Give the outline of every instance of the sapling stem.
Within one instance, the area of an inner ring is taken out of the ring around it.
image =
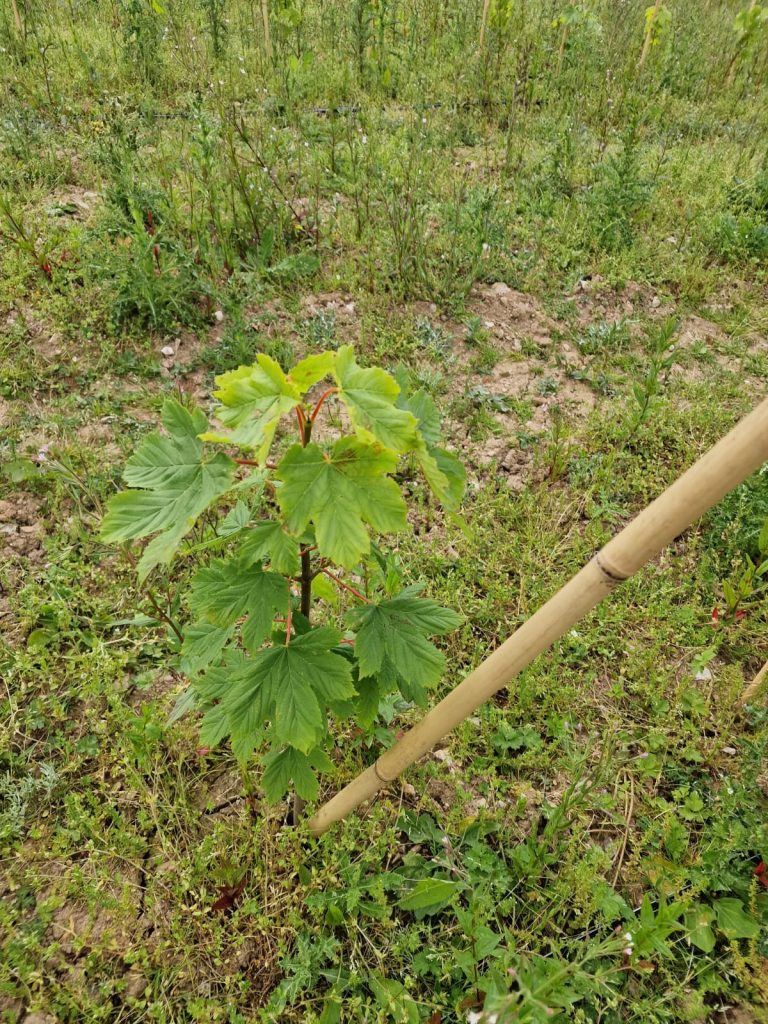
[[[311,593],[313,574],[312,570],[310,548],[306,547],[301,550],[301,574],[300,578],[301,586],[301,596],[300,607],[302,615],[309,619],[311,608]]]
[[[309,418],[309,423],[314,423],[315,420],[323,404],[327,398],[338,390],[338,389],[334,387],[328,389],[321,395],[312,412]]]
[[[311,594],[313,577],[311,561],[311,546],[301,547],[301,575],[300,612],[308,620],[310,619],[312,598]],[[306,447],[310,441],[314,416],[307,418],[302,408],[297,406],[297,417],[299,422],[302,446]],[[292,805],[292,824],[296,827],[303,814],[306,803],[294,790]]]
[[[181,631],[169,614],[164,611],[151,590],[146,590],[147,597],[157,616],[169,626],[175,634],[181,644],[184,638]]]
[[[367,597],[359,591],[335,575],[325,567],[321,567],[320,571],[326,575],[339,586],[351,593],[361,601],[367,604],[371,603]]]

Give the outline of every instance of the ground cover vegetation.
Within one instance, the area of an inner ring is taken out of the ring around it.
[[[768,375],[768,102],[768,7],[732,0],[588,0],[573,4],[519,0],[329,0],[9,0],[0,9],[0,1017],[7,1022],[504,1022],[756,1022],[768,1020],[767,702],[738,699],[767,656],[768,472],[755,474],[375,802],[316,841],[306,835],[302,802],[328,798],[511,632],[616,531],[763,396]]]

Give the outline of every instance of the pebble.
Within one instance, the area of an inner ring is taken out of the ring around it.
[[[223,322],[225,318],[225,315],[223,311],[219,309],[217,309],[214,314],[214,318],[217,323]]]
[[[173,356],[175,353],[175,349],[171,345],[167,345],[162,347],[160,351],[163,356]]]
[[[130,998],[137,999],[141,997],[147,987],[147,980],[145,976],[139,972],[129,971],[125,977],[126,984],[125,995]]]

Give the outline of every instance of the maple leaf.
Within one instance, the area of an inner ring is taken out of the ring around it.
[[[370,539],[366,524],[381,533],[397,532],[406,526],[406,506],[397,484],[387,475],[395,471],[397,463],[395,454],[352,438],[342,438],[333,445],[328,456],[316,444],[294,445],[285,455],[275,476],[282,483],[277,492],[277,500],[285,516],[288,529],[299,536],[311,522],[315,527],[317,546],[320,554],[347,568],[353,568],[370,549]]]
[[[407,394],[407,380],[404,380],[398,402],[398,406],[411,412],[416,417],[419,436],[414,449],[415,456],[430,488],[440,503],[450,510],[459,507],[466,485],[466,472],[461,462],[454,454],[439,446],[441,438],[439,412],[432,398],[422,389],[411,395]]]
[[[218,559],[198,571],[192,581],[189,603],[194,614],[217,626],[226,627],[234,625],[243,615],[248,617],[241,630],[243,642],[250,649],[256,649],[270,632],[275,617],[287,609],[289,597],[288,583],[284,577],[276,573],[264,571],[260,563],[252,564],[247,560],[234,558]]]
[[[272,443],[280,418],[301,403],[301,391],[284,373],[277,362],[264,354],[258,354],[255,365],[245,366],[216,377],[217,390],[213,395],[220,403],[216,410],[216,417],[226,426],[234,428],[228,435],[213,431],[201,434],[202,440],[236,444],[242,448],[255,450],[258,461],[265,459]]]
[[[443,672],[445,657],[426,637],[440,635],[457,627],[462,621],[461,616],[429,599],[419,597],[419,587],[409,587],[395,597],[352,609],[348,614],[347,621],[356,631],[355,648],[361,680],[367,677],[376,677],[385,692],[387,688],[397,687],[407,699],[424,704],[427,689],[438,682]]]
[[[268,558],[274,571],[289,576],[297,575],[300,566],[298,540],[286,533],[278,522],[270,521],[263,521],[248,529],[239,549],[240,556],[252,560],[258,558]]]
[[[234,625],[228,625],[220,626],[207,622],[195,622],[185,627],[182,646],[180,668],[185,674],[192,675],[204,669],[219,657],[234,632]]]
[[[315,748],[306,754],[292,747],[286,747],[281,750],[271,751],[262,758],[265,770],[261,780],[262,787],[268,800],[274,804],[288,792],[292,781],[296,793],[304,800],[315,800],[318,793],[318,782],[314,769],[329,773],[333,768],[333,764],[321,748]]]
[[[356,363],[352,347],[347,345],[339,348],[336,354],[334,373],[339,389],[339,397],[347,407],[351,421],[359,437],[366,442],[376,441],[395,452],[403,453],[413,450],[418,443],[417,420],[413,413],[395,405],[401,388],[392,376],[380,368],[362,368]]]
[[[299,388],[302,393],[332,372],[335,360],[335,353],[328,351],[309,355],[290,370],[288,376],[291,381]]]
[[[338,631],[327,627],[320,627],[294,639],[288,644],[263,649],[248,659],[241,671],[230,677],[230,684],[221,695],[221,709],[226,716],[232,739],[233,750],[240,761],[247,759],[264,734],[264,721],[271,719],[274,736],[278,744],[292,747],[306,754],[320,743],[325,731],[325,715],[320,702],[343,701],[355,695],[350,664],[345,657],[333,651],[340,638]]]
[[[167,436],[154,431],[147,436],[125,466],[123,478],[130,489],[119,493],[110,499],[101,528],[101,538],[108,542],[121,542],[158,534],[147,547],[139,563],[139,580],[143,580],[156,564],[169,562],[198,516],[217,498],[231,488],[236,468],[234,461],[220,452],[209,458],[203,458],[203,446],[197,436],[207,427],[206,416],[198,409],[191,411],[172,398],[163,404],[162,421],[168,432]]]

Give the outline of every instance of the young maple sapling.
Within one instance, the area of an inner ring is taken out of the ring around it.
[[[111,498],[101,529],[104,541],[122,543],[152,536],[138,563],[139,582],[176,555],[194,556],[200,563],[192,578],[187,602],[192,617],[183,630],[181,668],[191,681],[172,718],[195,706],[202,713],[201,744],[211,748],[227,738],[238,761],[245,765],[257,751],[263,766],[262,786],[268,799],[277,801],[292,787],[302,801],[317,797],[317,772],[329,772],[329,721],[352,718],[366,730],[375,722],[382,697],[399,691],[404,700],[422,705],[443,672],[444,656],[428,639],[458,627],[461,617],[420,594],[419,585],[400,588],[399,575],[373,538],[407,529],[406,502],[395,477],[403,455],[419,466],[432,493],[448,510],[457,507],[463,495],[466,474],[456,456],[440,446],[440,418],[432,398],[422,390],[414,392],[382,369],[360,367],[349,345],[335,351],[309,355],[286,373],[268,355],[217,378],[215,418],[223,427],[212,429],[203,413],[169,398],[161,410],[165,433],[154,432],[144,439],[125,467],[123,478],[129,488]],[[328,601],[327,622],[313,622],[313,594],[330,587],[344,592],[352,603],[340,623]],[[299,440],[286,444],[277,426],[293,419]],[[235,458],[214,447],[222,444],[243,454]],[[320,417],[324,417],[323,438],[312,437]],[[197,523],[195,543],[186,537]]]

